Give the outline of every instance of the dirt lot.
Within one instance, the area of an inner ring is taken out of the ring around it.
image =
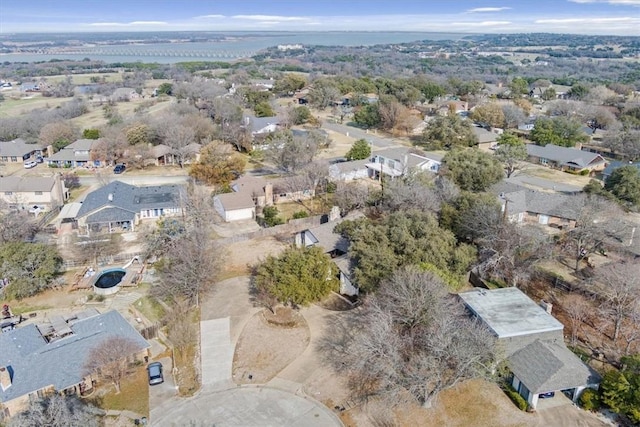
[[[225,270],[223,274],[226,278],[236,275],[244,275],[250,272],[251,267],[259,263],[269,255],[276,255],[288,247],[288,244],[271,237],[266,238],[250,240],[231,244],[227,246],[228,256],[228,261],[225,265]]]
[[[305,349],[309,343],[309,328],[303,317],[298,314],[296,326],[291,327],[275,325],[269,322],[265,316],[265,311],[261,311],[252,317],[246,325],[241,335],[235,350],[233,365],[233,380],[238,384],[263,384],[268,382],[300,355]]]

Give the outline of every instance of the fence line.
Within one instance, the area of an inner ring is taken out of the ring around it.
[[[327,215],[318,215],[312,217],[293,219],[287,223],[267,228],[262,228],[258,230],[224,238],[218,240],[219,243],[224,244],[230,244],[250,240],[256,238],[268,237],[286,234],[290,234],[304,230],[327,222]]]

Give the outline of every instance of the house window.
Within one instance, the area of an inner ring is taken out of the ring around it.
[[[12,156],[11,159],[12,162],[17,162],[17,158],[16,156]]]
[[[12,195],[14,194],[10,191],[6,191],[4,194],[8,196]]]
[[[4,156],[0,159],[4,162],[8,161],[8,157],[6,156]]]
[[[549,220],[549,216],[545,215],[539,215],[538,222],[539,220],[539,224],[546,225],[548,224]]]
[[[36,190],[35,195],[43,195],[43,192],[41,191],[37,191]]]
[[[544,158],[540,158],[540,163],[544,165],[548,165],[548,159]]]

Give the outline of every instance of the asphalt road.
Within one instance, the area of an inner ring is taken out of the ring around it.
[[[373,131],[369,132],[358,128],[336,123],[324,122],[322,127],[329,130],[358,139],[365,139],[374,146],[380,148],[386,148],[398,145],[402,145],[400,141],[373,133]]]
[[[100,177],[96,176],[80,176],[79,179],[82,186],[92,186],[101,183],[106,183],[118,180],[133,185],[152,185],[175,184],[182,184],[189,181],[190,177],[186,175],[171,176],[157,175],[129,175],[125,173],[117,175],[111,174],[107,174]]]

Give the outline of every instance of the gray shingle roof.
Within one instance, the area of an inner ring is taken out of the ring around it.
[[[607,166],[603,172],[603,177],[607,178],[617,169],[624,166],[633,166],[640,170],[640,162],[634,163],[617,161],[613,161]]]
[[[559,164],[576,168],[584,168],[590,165],[602,163],[605,163],[604,158],[598,154],[573,148],[562,147],[551,144],[547,144],[546,146],[540,146],[533,144],[527,144],[526,146],[528,155],[536,157],[543,158],[556,162]]]
[[[330,252],[334,250],[338,250],[345,253],[347,252],[349,245],[349,241],[341,235],[333,231],[335,227],[339,222],[329,222],[307,230],[309,232],[314,236],[317,242],[315,244],[320,247],[326,252]]]
[[[596,384],[600,381],[600,376],[592,369],[585,364],[563,344],[537,340],[511,355],[508,359],[509,368],[530,391],[535,394],[574,388],[580,386]]]
[[[92,349],[108,338],[116,336],[131,339],[137,344],[139,352],[150,346],[146,341],[117,311],[111,311],[104,314],[80,319],[70,325],[73,334],[57,340],[47,343],[36,326],[32,324],[0,334],[0,366],[9,367],[13,384],[4,391],[0,390],[0,401],[5,402],[52,385],[59,391],[81,382],[85,374],[84,366]]]
[[[182,187],[177,185],[168,185],[141,187],[130,185],[120,181],[114,181],[109,184],[87,195],[78,213],[77,218],[93,214],[100,210],[99,218],[103,221],[120,221],[133,219],[135,214],[145,209],[180,208]],[[124,211],[131,212],[130,217],[123,219]],[[112,195],[112,201],[109,200],[109,195]]]
[[[38,144],[29,144],[21,138],[10,141],[0,141],[0,157],[21,157],[34,151],[35,150],[42,150],[42,147]]]
[[[218,199],[222,206],[225,211],[235,210],[240,209],[245,209],[255,207],[255,203],[252,198],[248,193],[244,192],[234,192],[232,193],[227,193],[216,195],[215,198]]]
[[[9,191],[17,193],[22,192],[34,192],[38,191],[47,192],[51,191],[55,183],[55,177],[26,177],[10,176],[8,177],[0,177],[0,191]]]

